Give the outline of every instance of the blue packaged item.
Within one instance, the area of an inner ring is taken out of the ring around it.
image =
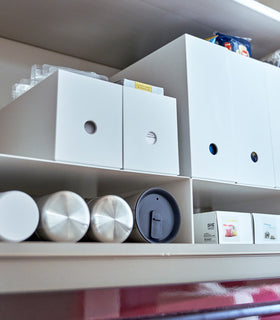
[[[217,39],[218,35],[213,35],[215,36],[210,37],[204,40],[211,42],[211,43],[215,43],[216,41],[216,37]]]
[[[227,35],[217,32],[216,35],[217,35],[215,43],[225,47],[230,50],[245,56],[249,57],[253,56],[251,54],[251,50],[250,39],[242,38],[240,37]]]

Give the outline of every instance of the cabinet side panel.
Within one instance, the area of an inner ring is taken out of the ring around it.
[[[276,187],[280,188],[280,165],[279,161],[280,155],[280,142],[279,138],[280,134],[280,128],[279,124],[280,114],[280,110],[279,106],[280,100],[280,93],[279,89],[280,77],[280,69],[274,66],[265,63],[265,81],[267,97],[269,115],[270,129],[272,143],[273,161],[274,167],[275,183]]]
[[[186,52],[185,48],[186,42],[186,36],[183,36],[163,47],[139,61],[118,73],[111,78],[112,81],[117,81],[124,78],[142,82],[153,85],[163,87],[165,95],[177,98],[178,131],[180,168],[180,174],[182,175],[191,176],[191,171],[189,143],[188,109],[188,97],[186,71]]]
[[[179,231],[176,238],[175,238],[174,242],[179,243],[194,243],[193,224],[193,208],[192,193],[191,180],[187,179],[183,181],[174,182],[166,184],[160,186],[173,195],[178,204],[180,210],[181,216],[181,222]]]
[[[40,83],[5,107],[0,110],[0,152],[23,156],[47,159],[53,159],[54,151],[54,145],[56,121],[57,80],[57,74],[53,74],[48,78]]]

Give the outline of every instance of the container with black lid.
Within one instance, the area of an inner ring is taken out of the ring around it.
[[[157,243],[165,243],[172,242],[175,238],[179,230],[181,220],[179,207],[174,197],[168,192],[160,188],[151,188],[142,193],[125,198],[125,199],[131,207],[134,214],[135,219],[133,230],[128,240],[131,241]]]

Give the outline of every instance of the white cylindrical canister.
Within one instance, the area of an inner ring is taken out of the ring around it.
[[[36,200],[39,208],[40,216],[39,224],[36,233],[40,239],[58,242],[77,242],[85,235],[89,226],[90,216],[88,206],[82,197],[75,193],[70,191],[60,191],[55,193],[41,197]]]
[[[134,215],[135,222],[130,236],[128,240],[131,241],[157,243],[165,243],[172,242],[175,238],[179,230],[181,219],[179,207],[174,197],[168,192],[160,188],[151,188],[142,193],[137,194],[126,198],[125,199],[131,207]]]
[[[38,224],[39,219],[39,215],[38,208],[34,200],[27,194],[23,192],[19,191],[8,191],[0,193],[0,240],[5,241],[15,242],[19,242],[25,240],[31,236],[34,232]]]
[[[91,217],[90,222],[90,226],[87,233],[88,238],[95,241],[120,243],[126,240],[131,232],[133,225],[133,215],[131,209],[124,199],[118,196],[114,195],[108,195],[95,199],[89,200],[88,203],[89,208]]]

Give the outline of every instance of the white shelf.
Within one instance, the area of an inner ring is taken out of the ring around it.
[[[71,189],[85,196],[94,194],[119,193],[129,193],[155,186],[163,187],[174,195],[179,204],[182,215],[182,223],[176,243],[168,244],[128,243],[121,244],[81,243],[74,244],[39,242],[0,243],[0,293],[32,292],[62,290],[169,284],[174,284],[207,281],[221,281],[272,278],[279,277],[280,253],[280,245],[211,245],[191,244],[193,240],[193,229],[192,222],[193,208],[212,206],[216,209],[248,208],[264,201],[263,207],[277,208],[280,190],[232,184],[214,181],[207,181],[182,177],[123,171],[88,166],[0,154],[0,165],[1,187],[2,191],[18,186],[21,190],[39,194],[54,191],[63,188]]]
[[[279,277],[280,252],[279,246],[251,245],[210,245],[164,244],[160,245],[148,244],[91,244],[87,243],[71,244],[45,243],[26,243],[17,244],[9,243],[0,245],[0,293],[31,292],[78,289],[116,287],[188,283],[203,281],[220,281],[250,279],[274,278]]]
[[[0,191],[4,191],[16,188],[19,190],[24,191],[36,196],[64,189],[70,190],[76,192],[85,197],[90,197],[112,193],[117,194],[130,193],[151,187],[155,187],[167,183],[183,181],[189,180],[187,178],[175,176],[138,172],[126,171],[115,169],[97,167],[86,165],[24,157],[10,155],[4,154],[0,154],[0,170],[1,182]]]
[[[275,214],[280,214],[279,200],[280,194],[280,188],[270,188],[245,185],[234,183],[214,181],[208,180],[194,179],[192,180],[193,190],[193,200],[194,210],[198,212],[208,210],[227,210],[251,212],[259,212]]]
[[[36,196],[64,189],[74,191],[85,197],[114,193],[120,195],[132,193],[152,187],[164,187],[176,196],[183,214],[181,227],[178,237],[180,243],[168,244],[137,244],[133,243],[117,244],[82,243],[73,244],[33,242],[15,243],[0,243],[0,293],[8,293],[151,285],[214,281],[273,278],[279,277],[280,247],[276,245],[203,245],[193,244],[193,210],[211,209],[252,211],[278,213],[280,190],[164,175],[126,171],[0,154],[1,191],[16,189],[24,191]],[[0,36],[121,69],[138,60],[186,32],[204,39],[216,31],[252,38],[252,52],[256,59],[280,48],[280,13],[252,0],[198,0],[194,1],[176,0],[120,0],[116,1],[102,0],[82,2],[78,0],[47,0],[44,5],[35,0],[28,0],[23,5],[19,0],[1,1]]]
[[[179,206],[181,214],[181,227],[176,238],[176,242],[193,243],[192,220],[192,205],[190,179],[186,177],[139,172],[127,171],[116,169],[103,168],[80,164],[23,157],[5,154],[0,154],[0,172],[1,182],[0,191],[15,190],[26,192],[32,196],[39,196],[62,190],[67,190],[75,192],[85,198],[93,198],[104,195],[112,194],[124,197],[141,192],[153,187],[163,188],[174,196]]]
[[[69,0],[49,0],[43,5],[35,0],[27,0],[23,7],[20,0],[2,1],[0,17],[0,36],[47,49],[67,54],[121,69],[140,59],[146,55],[183,34],[188,33],[198,37],[205,38],[211,35],[215,31],[252,38],[252,49],[254,57],[259,58],[279,48],[280,44],[280,13],[273,10],[253,0],[229,0],[225,1],[207,0],[186,1],[182,0],[137,0],[131,1],[121,0],[115,1],[107,0],[89,1]]]

